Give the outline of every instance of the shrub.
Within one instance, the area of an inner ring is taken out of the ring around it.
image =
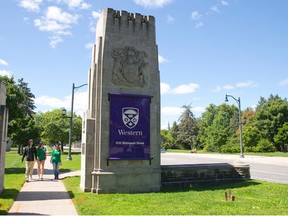
[[[256,152],[275,152],[275,148],[273,144],[268,141],[270,140],[265,139],[261,139],[258,143],[256,147],[253,148],[253,151]]]
[[[203,152],[218,152],[219,150],[215,145],[211,145],[209,144],[205,146],[203,150],[205,151]]]
[[[228,144],[226,145],[221,146],[220,151],[222,153],[237,153],[241,150],[240,149],[239,145]]]

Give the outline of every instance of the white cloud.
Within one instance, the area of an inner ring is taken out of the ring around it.
[[[56,97],[45,96],[35,97],[35,103],[36,107],[46,107],[46,110],[53,109],[58,109],[63,107],[69,111],[71,108],[71,96],[67,96],[63,99],[56,98]],[[73,111],[78,115],[84,116],[83,115],[84,111],[86,111],[87,107],[87,98],[88,92],[86,91],[84,92],[75,92],[74,97],[74,102]]]
[[[221,5],[227,6],[228,4],[228,2],[224,0],[221,0]]]
[[[240,82],[236,84],[236,87],[240,88],[247,87],[254,87],[257,85],[252,81],[247,81],[245,82]]]
[[[83,9],[87,9],[91,7],[91,5],[87,3],[83,0],[53,0],[59,3],[63,3],[67,5],[70,9],[77,9],[75,8]]]
[[[288,79],[284,79],[286,80],[282,80],[278,83],[282,86],[288,86]]]
[[[63,100],[56,98],[55,98],[48,96],[39,96],[41,97],[36,97],[34,101],[36,106],[38,105],[51,107],[52,108],[58,108],[65,107],[65,102]]]
[[[100,17],[101,17],[102,11],[100,10],[96,11],[92,11],[92,21],[90,21],[89,28],[90,31],[92,32],[96,32],[96,24]]]
[[[257,84],[255,82],[251,81],[247,81],[245,82],[240,82],[234,85],[230,84],[227,84],[223,86],[218,86],[211,92],[219,92],[223,90],[231,90],[237,88],[249,88],[257,86]]]
[[[162,115],[173,116],[180,116],[181,114],[184,110],[183,108],[179,107],[162,107],[161,109],[161,113]]]
[[[52,20],[47,20],[49,19],[43,20],[38,19],[34,20],[34,25],[39,28],[40,31],[54,32],[66,30],[65,29],[71,28],[72,27],[66,24],[62,24],[57,22],[58,21]]]
[[[220,11],[217,5],[215,5],[211,7],[211,10],[215,12],[220,13]]]
[[[85,45],[85,48],[88,49],[92,49],[94,45],[93,43],[89,43]]]
[[[160,55],[158,55],[158,60],[160,64],[163,63],[164,63],[169,61],[164,57]]]
[[[161,114],[167,116],[178,116],[178,117],[183,113],[184,109],[185,108],[179,107],[162,107],[161,110]],[[204,107],[192,107],[191,111],[194,112],[200,113],[204,112],[206,108]]]
[[[255,111],[257,107],[257,105],[255,104],[251,105],[250,108],[251,108]]]
[[[230,90],[236,88],[232,85],[228,84],[226,86],[225,84],[222,88],[226,90]]]
[[[146,8],[157,8],[162,7],[174,1],[172,0],[133,0],[135,4],[142,6]]]
[[[195,112],[199,112],[200,113],[205,112],[205,109],[207,108],[203,107],[192,107],[192,111]]]
[[[49,6],[44,14],[45,15],[40,18],[42,19],[35,19],[34,21],[34,25],[41,31],[49,32],[53,34],[50,38],[50,46],[55,48],[57,44],[63,41],[63,37],[66,36],[73,34],[68,30],[72,27],[72,24],[76,24],[80,16],[76,14],[74,15],[71,14],[64,11],[63,12],[61,8],[54,6]]]
[[[196,23],[195,28],[197,29],[204,26],[204,23],[201,21],[200,20],[202,16],[198,11],[193,11],[191,15],[192,20],[196,21]]]
[[[175,20],[175,18],[170,15],[167,15],[166,17],[167,23],[173,23]]]
[[[100,18],[102,12],[100,11],[102,10],[97,10],[99,11],[92,11],[92,17],[97,20]]]
[[[222,88],[221,86],[217,86],[214,90],[211,91],[214,92],[219,92],[223,89]]]
[[[51,6],[47,9],[45,18],[46,20],[55,21],[59,23],[68,24],[77,23],[77,19],[80,17],[77,15],[73,15],[69,13],[62,11],[62,9],[58,7],[54,6]]]
[[[1,59],[0,60],[0,65],[2,65],[7,66],[8,64],[5,60]]]
[[[0,76],[5,76],[12,77],[12,72],[10,71],[4,70],[0,70]]]
[[[193,11],[191,15],[193,21],[194,20],[199,20],[200,19],[202,15],[198,13],[200,12],[197,11]]]
[[[197,22],[195,26],[196,29],[200,28],[204,26],[203,22]]]
[[[168,93],[173,94],[187,94],[195,92],[200,86],[199,85],[199,84],[194,83],[184,84],[180,85],[173,89],[171,88],[169,84],[165,83],[160,83],[161,95],[168,94]]]
[[[161,95],[163,95],[169,93],[171,90],[171,88],[169,84],[165,83],[160,83],[160,89]]]
[[[188,84],[183,84],[173,89],[172,92],[174,94],[186,94],[195,92],[200,86],[199,85],[199,84],[194,83],[190,83]]]
[[[93,6],[89,5],[91,4],[86,3],[82,3],[80,7],[80,9],[88,9]]]
[[[39,6],[42,2],[42,0],[20,0],[19,5],[19,6],[24,8],[30,11],[37,12],[41,9],[40,8]]]
[[[52,48],[55,48],[56,47],[58,43],[63,42],[63,39],[58,35],[52,35],[54,36],[50,37],[50,43],[49,43]]]

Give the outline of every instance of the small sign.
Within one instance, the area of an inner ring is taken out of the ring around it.
[[[150,159],[150,108],[151,96],[143,95],[126,94],[114,93],[109,93],[110,101],[110,146],[109,159]]]

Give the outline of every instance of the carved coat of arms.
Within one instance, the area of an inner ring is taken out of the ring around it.
[[[113,77],[112,79],[113,83],[120,85],[135,86],[139,86],[143,87],[145,85],[146,81],[145,79],[144,68],[147,64],[144,60],[144,58],[148,56],[144,53],[146,52],[139,51],[132,47],[127,47],[123,48],[117,48],[113,50],[112,57],[114,58],[114,62]]]

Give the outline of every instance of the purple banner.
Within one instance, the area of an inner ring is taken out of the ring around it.
[[[110,93],[110,148],[109,159],[150,159],[150,104],[151,98],[150,96],[142,95],[124,94]]]

